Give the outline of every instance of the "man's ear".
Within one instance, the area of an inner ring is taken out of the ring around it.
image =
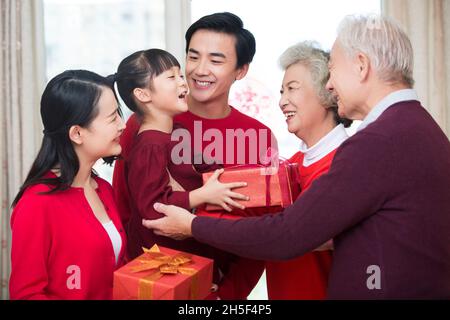
[[[237,70],[237,74],[235,80],[240,80],[245,77],[249,69],[249,64],[244,64],[244,65],[238,68]]]
[[[361,52],[360,51],[357,55],[356,59],[358,76],[361,81],[363,81],[367,80],[370,71],[371,65],[369,57],[365,54]]]
[[[69,130],[69,137],[71,141],[78,145],[81,145],[83,141],[81,131],[82,128],[80,126],[76,125],[72,126],[71,126]]]
[[[138,101],[142,103],[148,103],[152,101],[151,93],[149,89],[141,88],[136,88],[133,90],[133,94]]]

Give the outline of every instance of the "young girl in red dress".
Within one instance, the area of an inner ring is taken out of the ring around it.
[[[128,150],[124,168],[130,199],[129,203],[131,215],[128,225],[128,258],[134,258],[142,253],[142,247],[150,247],[155,244],[214,258],[217,264],[230,255],[191,239],[177,241],[157,235],[142,225],[142,219],[156,219],[163,216],[152,208],[155,202],[175,205],[191,210],[204,203],[218,204],[228,211],[232,207],[244,208],[235,199],[246,200],[246,196],[233,192],[232,189],[246,184],[240,182],[224,184],[217,181],[222,169],[217,169],[212,177],[202,186],[201,174],[189,163],[179,163],[171,153],[174,144],[171,140],[171,135],[174,128],[173,116],[187,111],[186,97],[188,88],[180,69],[178,61],[168,52],[158,49],[151,49],[134,53],[121,62],[115,75],[118,91],[126,105],[139,117],[140,123],[139,130]]]
[[[107,182],[96,175],[92,168],[99,158],[109,161],[121,153],[119,138],[125,127],[120,115],[117,99],[110,80],[88,71],[74,70],[61,73],[48,83],[41,100],[41,113],[44,129],[42,145],[29,173],[14,201],[11,222],[12,234],[10,292],[10,299],[112,299],[113,271],[123,264],[126,244],[125,234],[114,202],[112,188]]]

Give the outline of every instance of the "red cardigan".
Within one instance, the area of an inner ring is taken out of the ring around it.
[[[268,261],[266,264],[266,273],[268,296],[269,300],[322,300],[326,298],[326,291],[328,283],[328,278],[331,267],[332,259],[332,253],[329,249],[324,251],[313,251],[291,260],[283,261]],[[318,161],[307,167],[303,166],[304,153],[298,152],[288,161],[299,164],[299,177],[298,181],[303,193],[311,186],[312,182],[324,174],[328,172],[334,157],[336,149]]]
[[[117,265],[111,241],[106,231],[99,220],[94,215],[86,199],[82,188],[73,188],[52,194],[38,194],[50,190],[47,185],[40,184],[27,188],[22,197],[14,209],[11,217],[12,239],[11,259],[12,269],[10,280],[10,299],[112,299],[113,271],[123,264],[126,242],[125,234],[116,207],[111,186],[101,178],[95,178],[98,185],[97,192],[107,212],[122,237],[122,246]]]

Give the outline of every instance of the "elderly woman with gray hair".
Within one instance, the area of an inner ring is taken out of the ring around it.
[[[288,130],[301,140],[300,149],[289,161],[293,163],[299,163],[299,182],[303,194],[309,187],[313,181],[328,171],[337,148],[349,137],[343,127],[348,127],[353,121],[339,117],[335,99],[325,86],[329,78],[328,64],[329,60],[329,54],[319,48],[316,42],[304,41],[289,48],[280,56],[280,64],[285,72],[280,92],[281,96],[279,105],[286,118]],[[286,261],[267,261],[266,266],[267,287],[269,299],[325,299],[328,277],[331,264],[331,256],[332,242],[330,241],[319,248],[300,257]]]

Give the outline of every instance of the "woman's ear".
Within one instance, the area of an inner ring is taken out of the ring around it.
[[[142,103],[148,103],[152,101],[150,89],[136,88],[133,90],[133,94],[138,101]]]
[[[81,127],[77,125],[73,125],[75,126],[71,126],[69,130],[69,137],[71,141],[78,145],[81,145],[83,141],[82,140]]]

